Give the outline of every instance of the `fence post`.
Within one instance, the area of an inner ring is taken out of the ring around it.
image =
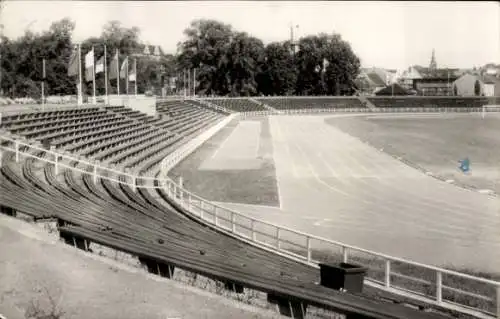
[[[182,190],[183,186],[183,181],[182,176],[179,176],[179,195],[181,204],[182,204],[183,198],[183,194]]]
[[[497,318],[500,319],[500,285],[496,287],[497,304]]]
[[[131,175],[130,174],[132,181],[132,189],[135,193],[136,192],[136,188],[137,182],[135,176]]]
[[[15,144],[15,158],[17,164],[19,161],[19,143],[16,139]]]
[[[200,218],[203,219],[204,217],[203,211],[204,209],[204,205],[203,205],[204,203],[202,199],[200,199]]]
[[[311,262],[312,257],[311,244],[311,239],[308,235],[306,242],[307,250],[307,261],[310,262]]]
[[[252,241],[254,241],[255,243],[256,239],[255,226],[255,220],[253,219],[251,219],[251,227],[252,237]]]
[[[53,153],[55,154],[55,163],[54,161],[55,169],[55,174],[57,177],[58,173],[58,158],[57,154]]]
[[[235,216],[234,211],[231,211],[231,216],[232,232],[235,233],[236,233],[236,231]]]
[[[439,271],[437,271],[436,274],[436,299],[438,304],[441,304],[442,300],[442,273]]]
[[[347,251],[347,247],[343,246],[342,247],[342,259],[344,263],[347,263],[348,255]]]
[[[390,288],[390,282],[391,262],[390,260],[386,260],[385,263],[385,286],[386,288]]]
[[[214,206],[214,215],[215,225],[218,226],[217,206]]]

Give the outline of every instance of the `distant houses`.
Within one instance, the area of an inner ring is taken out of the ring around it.
[[[138,57],[148,58],[152,59],[159,60],[161,56],[164,56],[164,53],[160,46],[156,45],[154,45],[142,44],[133,55],[133,56]]]
[[[481,67],[477,68],[462,69],[458,68],[438,68],[436,60],[435,52],[433,49],[430,61],[429,67],[425,67],[417,65],[411,66],[404,70],[396,70],[377,68],[362,68],[355,82],[359,93],[371,95],[402,95],[439,96],[500,96],[500,64],[489,63]]]
[[[453,91],[454,95],[463,96],[500,96],[500,78],[492,75],[486,74],[482,75],[476,74],[464,74],[464,75],[455,80],[453,84]]]

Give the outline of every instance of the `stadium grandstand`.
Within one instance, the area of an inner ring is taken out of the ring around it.
[[[493,132],[498,129],[500,100],[493,96],[444,96],[394,95],[394,84],[372,70],[361,71],[361,63],[348,42],[335,33],[310,35],[294,40],[295,26],[291,25],[291,40],[268,44],[215,20],[194,20],[185,31],[186,38],[174,55],[139,41],[139,28],[126,28],[113,20],[104,26],[102,35],[74,43],[71,34],[75,26],[68,18],[54,23],[47,32],[10,40],[4,45],[8,63],[0,64],[6,79],[0,85],[0,212],[9,220],[22,219],[38,226],[52,224],[62,247],[96,257],[95,246],[126,255],[142,273],[173,280],[181,272],[209,280],[220,291],[241,302],[247,295],[251,305],[271,309],[280,315],[293,318],[380,319],[500,319],[500,293],[498,220],[498,183]],[[475,175],[458,172],[457,154],[466,158]],[[468,156],[487,152],[491,158],[468,161]],[[455,163],[440,176],[437,167]],[[443,126],[449,140],[435,136]],[[375,88],[384,92],[381,96],[369,93]],[[101,294],[115,293],[102,285]],[[450,256],[464,262],[455,267]],[[413,144],[415,151],[399,146]]]
[[[386,277],[385,285],[365,285],[363,292],[342,293],[316,283],[321,277],[310,251],[302,259],[285,248],[287,240],[278,238],[278,248],[252,240],[244,240],[234,228],[242,225],[236,224],[235,215],[229,216],[230,232],[215,221],[211,223],[199,215],[213,214],[219,209],[219,219],[224,219],[224,210],[190,193],[171,180],[161,178],[162,162],[174,154],[174,163],[183,159],[175,154],[207,132],[239,113],[223,114],[203,105],[202,99],[179,98],[157,102],[157,116],[151,116],[129,107],[119,106],[89,106],[37,111],[11,112],[2,116],[1,128],[2,152],[1,199],[2,211],[12,215],[22,212],[38,220],[57,218],[60,235],[67,243],[85,250],[94,242],[135,255],[150,272],[170,278],[176,268],[185,269],[226,283],[241,293],[244,287],[266,292],[269,301],[280,305],[280,312],[299,319],[307,314],[307,306],[324,308],[346,317],[373,318],[444,318],[456,313],[486,316],[489,310],[493,317],[493,308],[469,310],[470,304],[459,306],[444,301],[444,295],[422,296],[397,290]],[[352,105],[360,106],[357,98],[303,98],[277,97],[259,100],[280,110],[308,110],[313,113],[324,108],[344,110]],[[211,99],[210,103],[232,110],[251,110],[241,105],[259,106],[250,99]],[[430,106],[428,97],[419,104],[417,99],[409,105],[439,108],[450,103],[448,98],[437,98]],[[472,110],[486,101],[477,99],[463,99],[463,106]],[[383,99],[380,104],[384,109],[397,107]],[[416,310],[393,302],[412,305],[417,308],[431,311]]]

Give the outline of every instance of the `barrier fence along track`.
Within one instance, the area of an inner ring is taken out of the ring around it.
[[[30,157],[55,165],[55,173],[61,167],[92,175],[95,182],[99,178],[130,186],[134,189],[138,187],[145,188],[164,189],[168,197],[195,216],[212,225],[258,246],[274,250],[296,260],[300,260],[314,266],[318,266],[319,261],[313,258],[314,247],[318,247],[331,252],[337,250],[341,250],[343,262],[348,262],[351,255],[358,253],[366,254],[383,261],[384,280],[373,278],[367,278],[367,283],[379,285],[382,289],[403,291],[417,298],[425,297],[426,302],[455,310],[458,306],[462,311],[473,310],[486,314],[490,317],[500,318],[500,282],[490,280],[382,254],[298,231],[277,225],[222,207],[204,199],[184,189],[167,176],[167,172],[171,168],[188,153],[198,147],[210,136],[214,134],[236,116],[246,117],[245,113],[228,117],[216,125],[211,134],[203,134],[195,138],[196,142],[186,144],[162,162],[162,170],[163,178],[146,177],[133,175],[68,155],[59,153],[5,136],[0,136],[0,149],[7,151],[14,152],[16,162],[20,161],[22,156]],[[400,264],[410,267],[415,267],[427,270],[434,274],[435,281],[430,283],[436,289],[431,293],[422,293],[407,287],[399,287],[393,283],[394,278],[402,277],[416,282],[429,281],[406,275],[400,274],[392,270],[393,264]],[[490,288],[493,296],[487,296],[476,294],[454,287],[443,284],[443,276],[451,276],[476,284],[482,284]],[[446,299],[443,291],[452,291],[467,298],[477,298],[491,303],[495,307],[493,311],[476,308],[459,301]],[[62,160],[92,167],[91,172],[66,164]],[[111,173],[124,176],[125,181],[111,177],[106,173]],[[35,150],[41,152],[40,156],[31,154],[29,150]],[[147,181],[154,182],[152,186],[142,182]],[[269,241],[263,241],[261,237],[267,237]],[[263,231],[262,228],[267,228],[271,231]],[[483,109],[474,108],[475,112]],[[463,110],[472,108],[456,108]],[[272,112],[257,112],[267,114]]]

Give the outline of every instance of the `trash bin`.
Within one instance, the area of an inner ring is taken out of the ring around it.
[[[343,288],[348,292],[361,293],[363,288],[363,283],[367,268],[362,266],[348,263],[341,263],[339,264],[320,264],[320,282],[322,286],[338,290]]]

